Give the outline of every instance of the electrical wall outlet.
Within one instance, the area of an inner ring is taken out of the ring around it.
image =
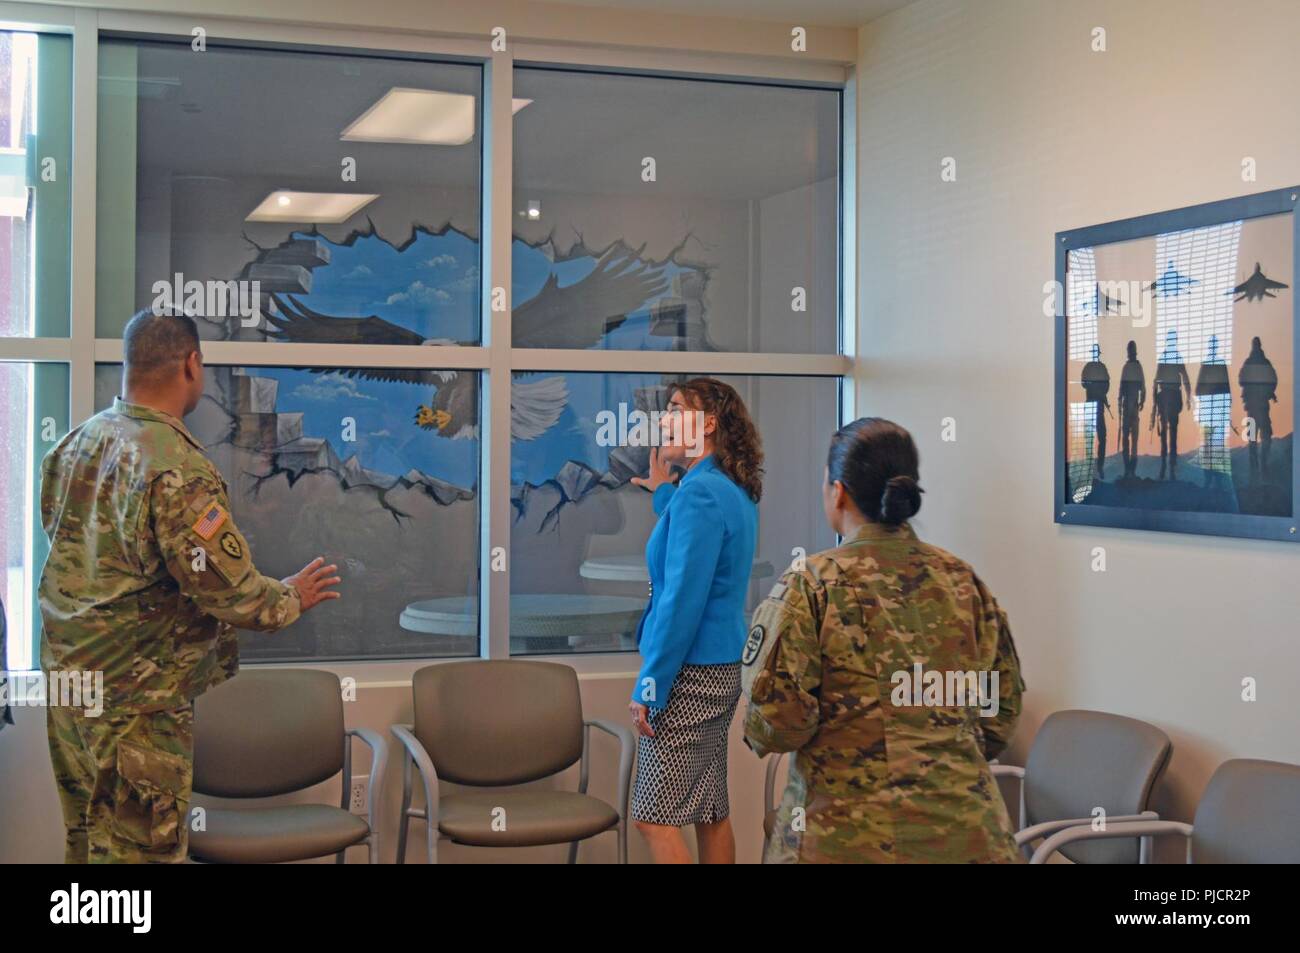
[[[369,790],[369,775],[352,776],[350,792],[349,809],[353,814],[363,815],[367,814],[367,806]]]

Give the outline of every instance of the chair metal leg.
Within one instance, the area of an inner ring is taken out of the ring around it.
[[[399,821],[396,864],[404,864],[405,858],[410,816],[409,812],[412,798],[412,784],[413,762],[409,752],[405,752],[403,760],[403,791]]]
[[[427,806],[425,812],[426,826],[427,848],[427,864],[432,865],[437,864],[437,843],[438,837],[437,822],[429,819],[429,811]]]
[[[567,863],[570,864],[576,864],[579,843],[578,841],[570,842]]]

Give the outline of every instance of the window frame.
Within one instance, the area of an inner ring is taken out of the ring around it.
[[[498,547],[510,554],[510,382],[515,371],[621,372],[828,377],[839,380],[841,420],[854,418],[859,365],[856,361],[856,76],[852,65],[808,56],[771,57],[511,40],[505,52],[490,52],[489,37],[473,39],[220,18],[125,12],[91,7],[65,8],[0,2],[0,28],[69,33],[73,36],[72,260],[70,333],[68,338],[0,339],[0,361],[51,361],[69,364],[71,427],[94,415],[94,364],[122,361],[122,341],[95,337],[96,188],[99,38],[188,41],[195,26],[202,25],[211,44],[474,63],[483,69],[481,196],[481,344],[469,347],[347,346],[282,343],[204,342],[207,365],[277,366],[390,366],[465,369],[480,373],[479,658],[509,659],[510,570],[493,572],[491,554]],[[515,66],[830,89],[840,93],[840,131],[838,250],[839,354],[544,349],[512,347],[510,297],[513,230],[513,84]],[[404,659],[310,663],[375,687],[408,685],[416,668],[456,659]],[[569,665],[586,678],[633,677],[640,660],[634,652],[528,656]],[[492,288],[506,289],[507,310],[492,312]]]

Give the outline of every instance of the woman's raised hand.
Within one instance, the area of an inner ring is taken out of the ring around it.
[[[632,477],[631,482],[652,492],[665,483],[675,482],[672,475],[672,466],[662,458],[660,447],[652,447],[650,452],[648,472],[648,477]]]

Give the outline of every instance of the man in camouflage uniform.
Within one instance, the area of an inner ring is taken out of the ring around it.
[[[56,704],[47,709],[49,745],[67,833],[66,862],[180,862],[186,857],[193,748],[193,698],[236,673],[239,661],[235,627],[271,632],[292,624],[305,609],[339,594],[327,588],[340,581],[320,558],[282,582],[259,574],[231,514],[226,483],[179,418],[195,410],[203,391],[203,366],[196,327],[189,317],[140,313],[124,330],[124,398],[68,434],[42,461],[41,513],[51,549],[39,587],[43,628],[40,663],[48,678],[51,672],[103,672],[103,714]]]
[[[987,762],[1006,746],[1019,713],[1023,682],[1005,615],[969,566],[947,552],[919,541],[909,524],[866,523],[840,547],[806,558],[806,568],[788,570],[756,611],[741,662],[747,705],[745,740],[756,753],[795,752],[777,822],[766,847],[764,862],[923,862],[1020,861],[1007,811]],[[895,704],[901,673],[912,676],[919,661],[927,672],[978,672],[997,673],[996,715],[984,718],[974,702],[966,706]]]

